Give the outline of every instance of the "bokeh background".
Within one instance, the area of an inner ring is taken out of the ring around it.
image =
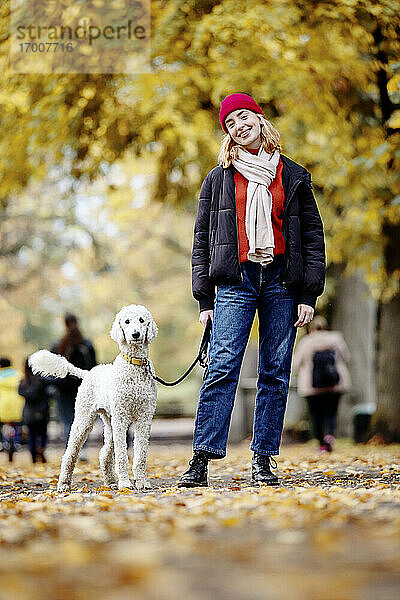
[[[171,380],[181,373],[196,353],[201,333],[196,302],[192,298],[190,260],[193,226],[201,182],[215,163],[223,133],[218,122],[219,103],[228,94],[239,91],[252,95],[281,135],[282,152],[312,171],[314,191],[325,228],[328,267],[325,293],[318,299],[317,312],[326,316],[331,327],[342,331],[352,354],[353,403],[373,402],[377,405],[371,432],[389,441],[400,440],[400,294],[400,187],[399,176],[400,78],[398,2],[387,0],[340,1],[248,0],[152,0],[151,5],[151,64],[148,74],[14,74],[9,63],[9,1],[1,1],[0,60],[2,75],[0,94],[0,315],[0,354],[10,356],[19,369],[27,355],[39,347],[47,347],[62,333],[62,316],[66,310],[77,313],[83,333],[94,341],[100,362],[112,361],[117,350],[108,334],[114,314],[126,303],[146,304],[156,318],[160,333],[150,350],[159,375]],[[197,372],[178,393],[187,413],[193,412],[200,376]],[[70,19],[85,17],[85,3],[74,3],[82,9]],[[115,7],[129,11],[129,4],[116,0]],[[103,0],[92,0],[93,8],[101,12]],[[164,401],[176,401],[176,397],[165,396]]]

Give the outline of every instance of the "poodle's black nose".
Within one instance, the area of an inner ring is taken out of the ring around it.
[[[140,332],[138,331],[134,331],[132,334],[132,338],[134,339],[138,339],[140,336]]]

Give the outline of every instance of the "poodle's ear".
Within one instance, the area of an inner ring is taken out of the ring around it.
[[[119,344],[123,342],[124,340],[124,334],[121,325],[120,326],[119,314],[117,314],[114,320],[112,327],[110,331],[110,336],[115,342]]]
[[[147,327],[146,333],[146,337],[145,341],[150,344],[155,338],[156,337],[158,333],[158,329],[156,324],[153,318],[152,317]]]

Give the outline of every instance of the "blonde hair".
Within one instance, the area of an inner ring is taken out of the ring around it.
[[[260,121],[261,129],[261,142],[266,152],[271,153],[276,149],[281,151],[280,140],[280,134],[266,118],[262,114],[255,113]],[[228,132],[223,138],[218,157],[218,164],[224,168],[229,167],[232,162],[232,160],[237,158],[238,149],[239,145],[234,141]]]

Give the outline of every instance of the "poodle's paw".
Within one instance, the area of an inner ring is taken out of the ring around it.
[[[106,482],[105,480],[104,485],[104,486],[114,490],[118,489],[118,483],[115,481],[110,481]]]
[[[104,478],[104,485],[105,487],[109,487],[113,489],[117,489],[118,485],[118,484],[115,478],[111,477],[112,478]]]
[[[136,489],[140,490],[145,489],[152,489],[152,486],[149,481],[145,478],[143,479],[136,479],[135,482]]]
[[[68,492],[70,491],[70,483],[66,482],[58,482],[57,486],[57,490],[59,493]]]
[[[131,481],[129,479],[127,480],[122,480],[118,482],[118,488],[119,490],[127,488],[128,489],[134,489],[134,487]]]

